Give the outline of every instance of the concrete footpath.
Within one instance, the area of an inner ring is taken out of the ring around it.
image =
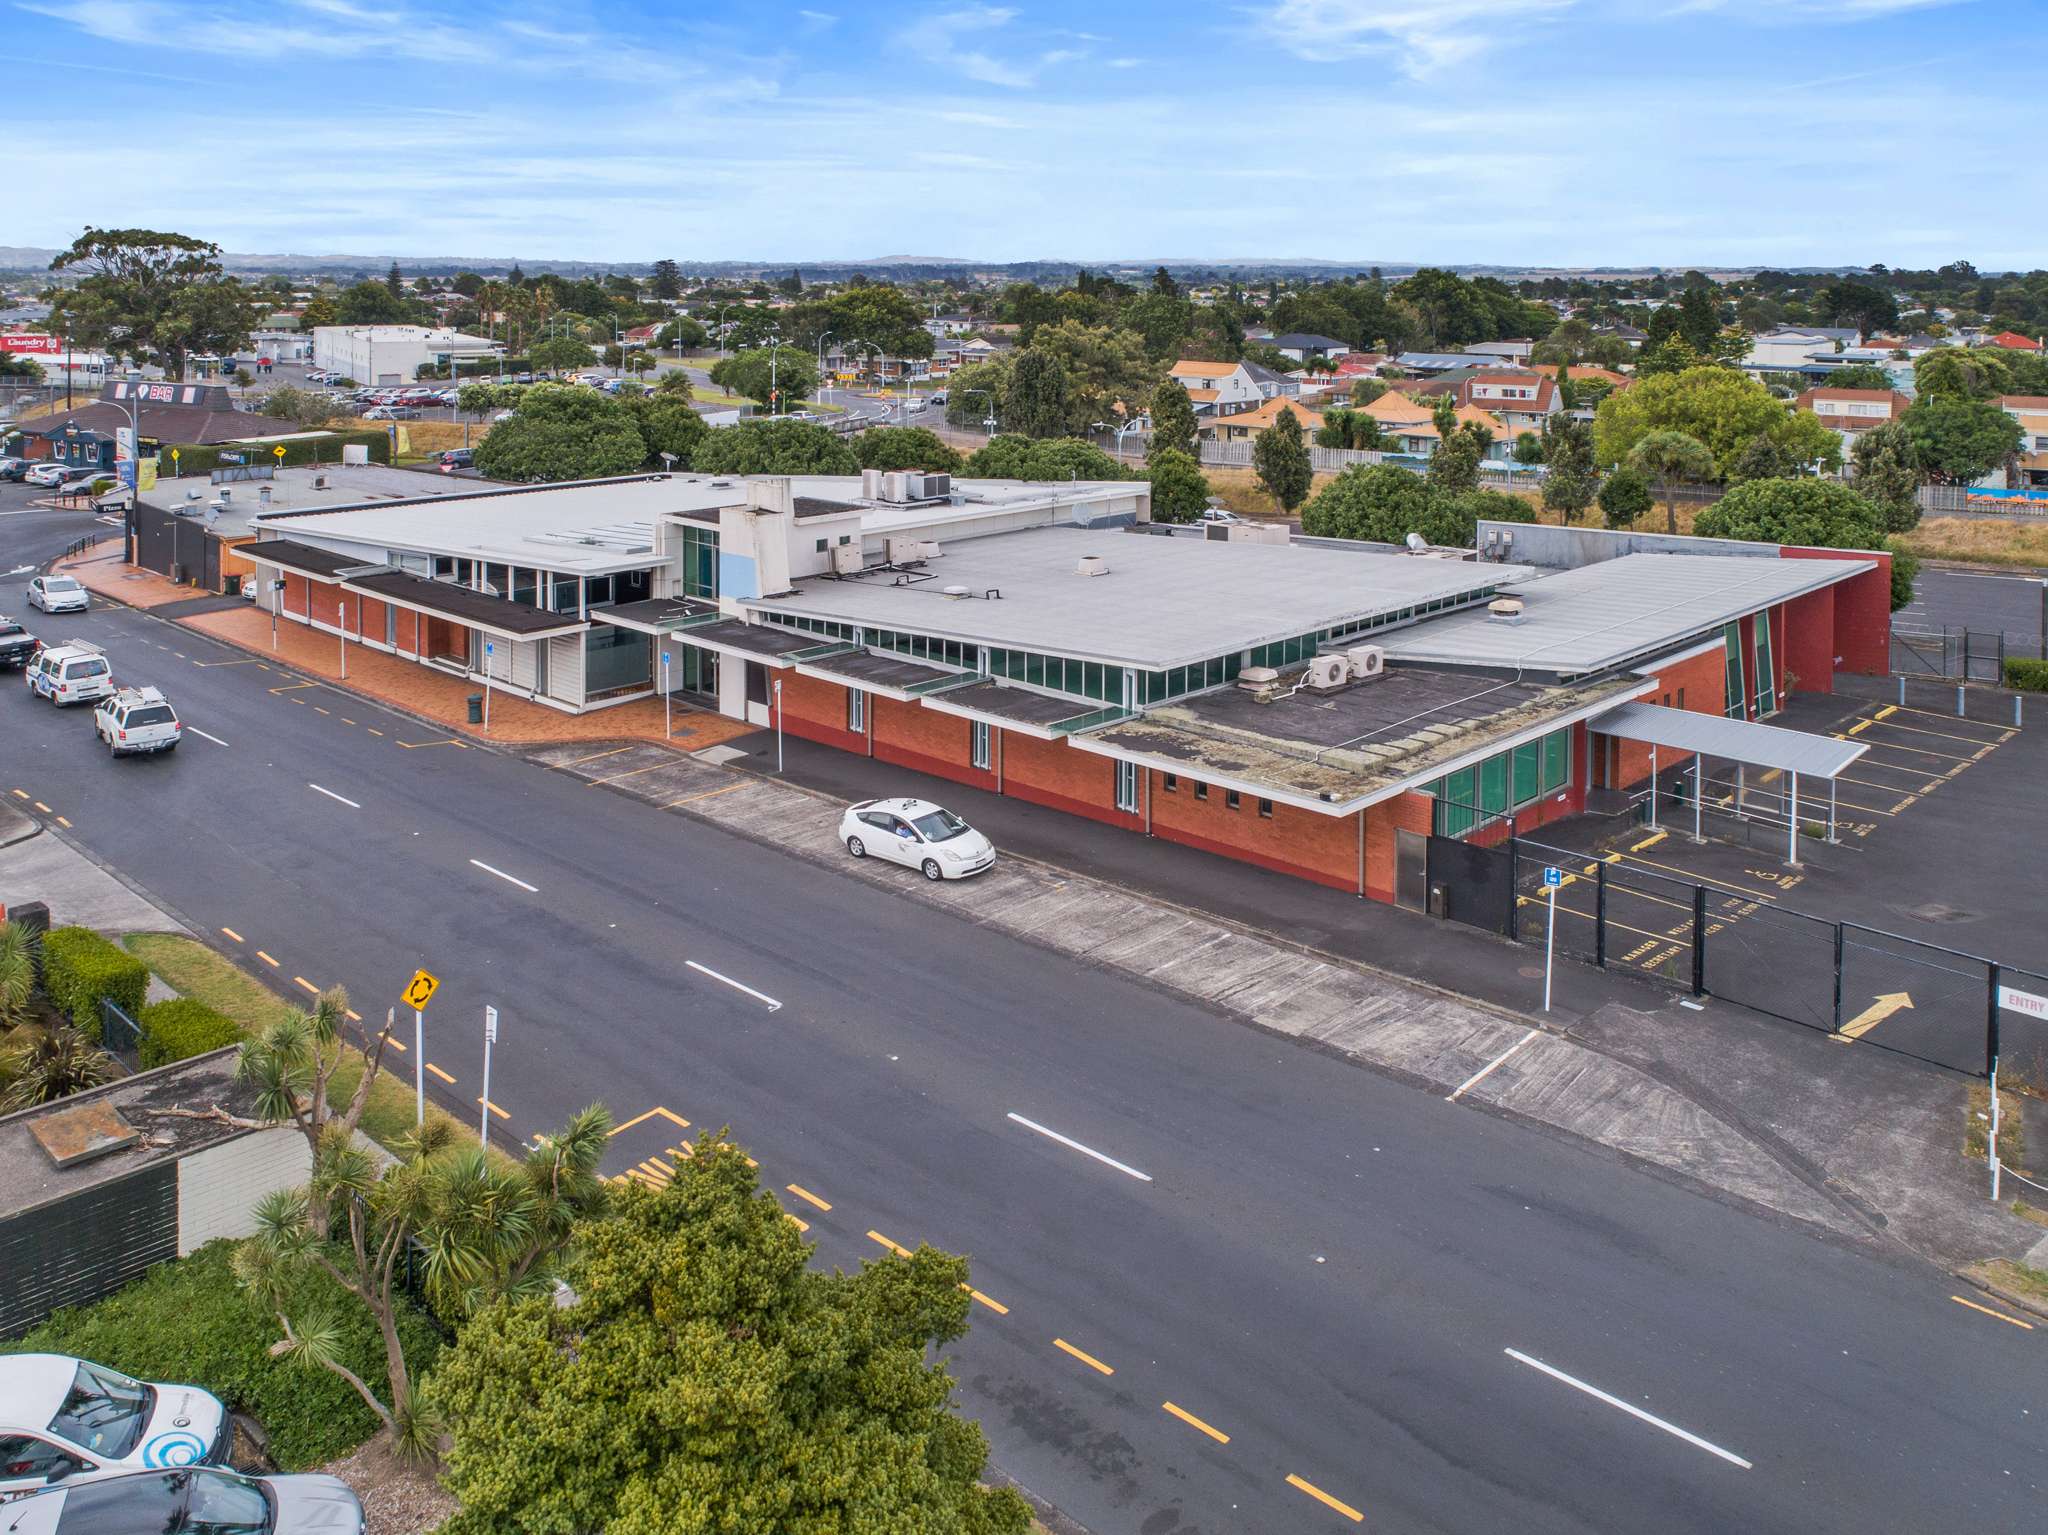
[[[0,911],[30,900],[47,904],[53,926],[79,925],[114,934],[143,931],[185,932],[184,925],[52,831],[15,806],[0,804]]]

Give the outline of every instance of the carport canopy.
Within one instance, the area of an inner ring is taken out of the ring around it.
[[[1588,721],[1588,728],[1599,733],[1804,776],[1832,779],[1843,772],[1869,749],[1866,744],[1739,719],[1631,701]]]

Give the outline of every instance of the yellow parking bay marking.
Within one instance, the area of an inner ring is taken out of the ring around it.
[[[609,784],[663,768],[676,765],[673,761],[665,760],[655,764],[600,778],[589,779],[586,786],[593,787]]]
[[[1875,750],[1899,751],[1942,758],[1951,761],[1971,761],[1976,759],[1959,754],[1889,741],[1869,743]],[[1845,735],[1838,739],[1847,739]]]
[[[268,689],[270,693],[277,695],[292,691],[315,688],[319,684],[312,682],[302,681],[278,686]]]
[[[502,1119],[509,1119],[509,1113],[487,1099],[480,1097],[475,1101],[486,1108],[493,1114]]]
[[[280,963],[266,952],[259,949],[256,951],[257,957],[274,968]]]
[[[810,1228],[809,1223],[797,1216],[788,1212],[784,1212],[786,1219],[795,1225],[800,1232],[807,1233]]]
[[[72,828],[73,823],[66,817],[60,814],[55,816],[56,822],[67,829]]]
[[[1883,721],[1898,711],[1898,706],[1888,704],[1879,710],[1872,717],[1873,721]]]
[[[787,1190],[822,1211],[830,1212],[833,1207],[830,1203],[798,1185],[792,1184],[786,1186]]]
[[[2001,735],[1997,741],[1991,738],[1960,734],[1895,722],[1890,722],[1886,728],[1908,731],[1914,733],[1939,737],[1978,746],[1988,744],[1995,745],[2005,738]]]
[[[27,801],[32,798],[26,791],[16,788],[10,791],[18,798]]]
[[[1198,1417],[1170,1401],[1162,1402],[1162,1410],[1191,1426],[1220,1444],[1230,1443],[1230,1436],[1215,1428]]]
[[[36,809],[46,814],[53,813],[51,807],[45,803],[38,800],[32,802]]]
[[[1058,1337],[1052,1339],[1054,1346],[1104,1375],[1109,1376],[1115,1373],[1114,1369],[1093,1356]]]
[[[1959,1304],[1997,1319],[2024,1330],[2033,1330],[2033,1324],[2006,1315],[1999,1311],[1982,1305],[1958,1295],[1952,1295],[1951,1299]]]
[[[202,669],[250,664],[263,665],[247,657],[212,662],[196,661],[192,664]]]
[[[373,727],[365,727],[371,735],[382,737],[385,733]]]
[[[245,941],[242,935],[230,928],[223,926],[220,931],[234,941],[239,943]]]
[[[682,1129],[689,1129],[690,1122],[663,1107],[657,1106],[614,1128],[608,1133],[612,1136],[616,1136],[648,1120],[660,1116]]]
[[[1008,1315],[1009,1308],[969,1285],[962,1282],[960,1288],[970,1295],[972,1299],[994,1311],[999,1315]]]
[[[467,744],[452,738],[445,738],[416,742],[397,742],[403,749],[416,749],[444,745],[457,747],[459,749],[468,749]]]
[[[908,1250],[876,1231],[870,1229],[866,1234],[868,1238],[876,1242],[897,1256],[908,1258],[913,1255]]]
[[[629,746],[621,746],[574,759],[557,765],[563,768],[571,767],[587,762],[599,760],[620,754],[633,749]]]
[[[319,994],[319,988],[301,976],[293,976],[294,983],[308,992],[316,996]]]
[[[1296,1475],[1290,1473],[1286,1479],[1289,1484],[1354,1522],[1363,1522],[1364,1516],[1359,1511]]]
[[[1638,852],[1658,844],[1667,838],[1668,832],[1660,829],[1644,839],[1632,845],[1630,852]]]
[[[701,792],[664,804],[661,808],[672,808],[699,800],[727,793],[746,786],[743,782]]]
[[[1855,725],[1851,726],[1847,734],[1851,736],[1859,734],[1870,726],[1873,721],[1867,720],[1859,720]]]
[[[456,1078],[432,1062],[427,1062],[423,1064],[425,1069],[447,1084],[452,1085],[456,1084]]]

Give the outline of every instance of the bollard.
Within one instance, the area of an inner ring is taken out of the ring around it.
[[[1958,684],[1956,690],[1956,714],[1958,718],[1964,717],[1965,711],[1964,705],[1965,691],[1963,684]]]
[[[1905,707],[1905,678],[1902,673],[1898,678],[1898,705],[1901,709]]]
[[[2013,726],[2019,729],[2022,725],[2022,695],[2016,693],[2013,698]]]

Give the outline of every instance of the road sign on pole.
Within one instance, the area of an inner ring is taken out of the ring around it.
[[[413,1051],[415,1068],[416,1128],[424,1124],[424,1066],[423,1009],[438,988],[438,978],[420,968],[403,990],[402,999],[415,1010],[415,1038]]]
[[[489,1097],[491,1053],[497,1035],[498,1011],[494,1006],[487,1005],[484,1010],[484,1041],[483,1084],[480,1113],[480,1146],[487,1145],[490,1105]]]
[[[662,674],[661,683],[664,706],[664,729],[665,739],[672,738],[670,687],[669,673],[671,654],[665,647],[660,653],[661,670]]]
[[[489,728],[492,670],[491,658],[494,654],[494,641],[487,639],[484,644],[485,660],[484,668],[486,685],[483,708],[483,726],[487,733]]]
[[[1997,990],[1998,1005],[2002,1008],[2038,1018],[2048,1019],[2048,996],[2028,992],[2000,984]]]
[[[416,1010],[422,1010],[438,989],[438,978],[423,969],[418,969],[402,991],[402,1000]]]
[[[1543,881],[1548,899],[1544,980],[1544,1011],[1548,1012],[1551,1008],[1555,926],[1556,896],[1563,879],[1561,868],[1548,866],[1543,869]]]

